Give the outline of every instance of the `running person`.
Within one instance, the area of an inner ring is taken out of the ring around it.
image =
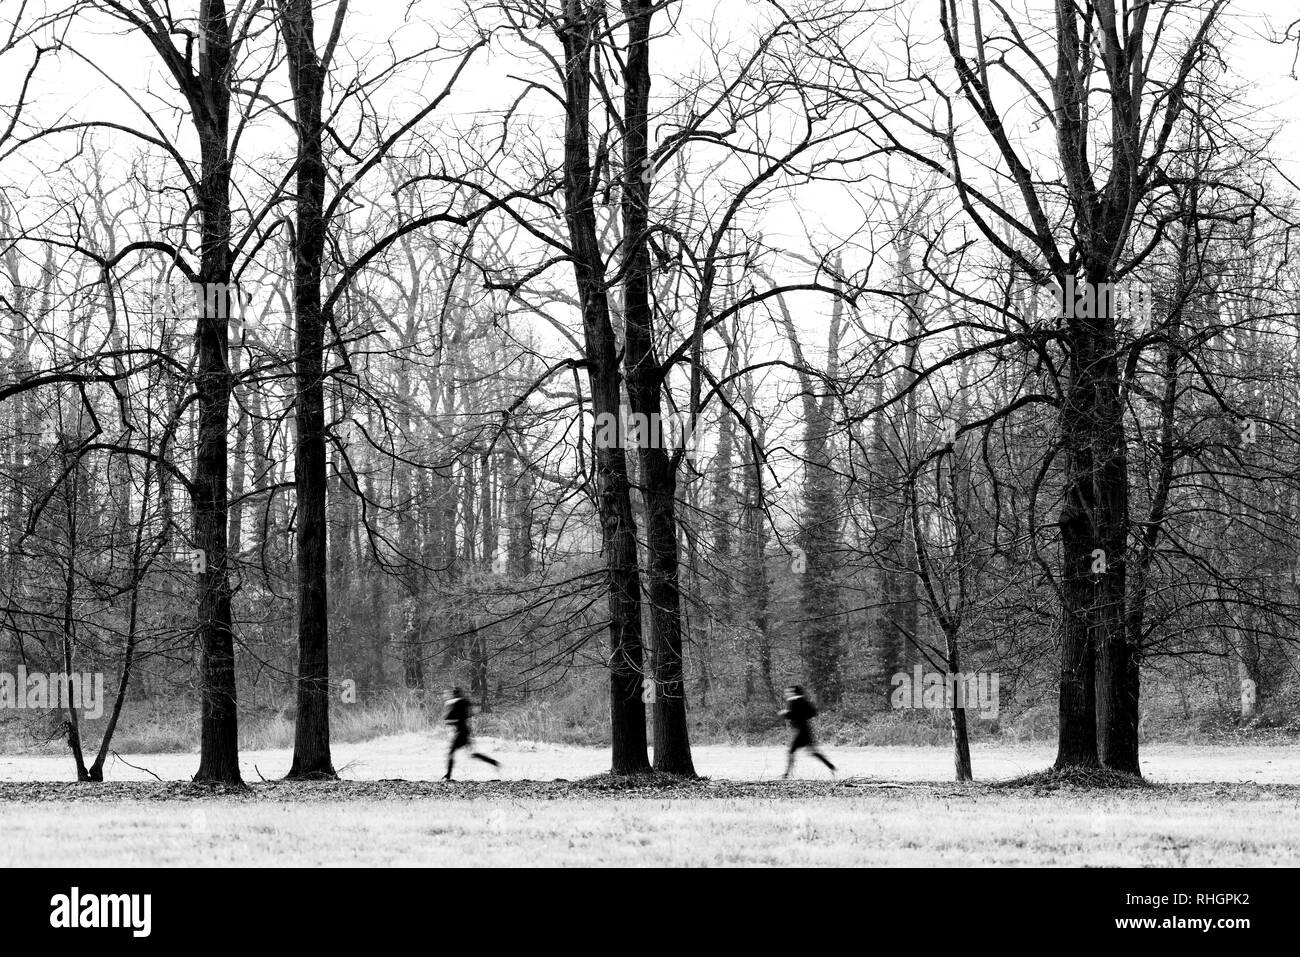
[[[451,781],[455,754],[458,749],[470,746],[471,736],[469,722],[472,710],[472,702],[465,696],[459,687],[452,687],[447,703],[443,721],[454,730],[447,757],[447,769],[443,779]],[[491,765],[500,772],[500,764],[497,760],[476,751],[471,751],[470,756]]]
[[[818,711],[800,685],[793,685],[786,688],[786,697],[785,706],[778,716],[785,718],[794,732],[794,736],[789,746],[787,765],[782,778],[788,779],[793,769],[796,751],[801,748],[808,748],[834,775],[837,767],[817,748],[811,729],[811,721]]]

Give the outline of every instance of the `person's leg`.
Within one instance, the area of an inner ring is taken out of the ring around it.
[[[499,770],[501,766],[500,762],[489,756],[476,751],[471,753],[471,757],[491,765]]]
[[[447,770],[443,780],[452,780],[452,775],[455,752],[468,744],[467,736],[462,732],[459,731],[454,734],[448,750],[447,763]]]
[[[792,772],[795,758],[795,754],[800,748],[811,747],[813,742],[809,730],[805,727],[800,727],[795,729],[795,734],[789,746],[789,753],[786,771],[783,777],[788,778]]]
[[[811,749],[813,755],[817,758],[835,775],[836,770],[835,765],[823,754],[819,748],[813,747]]]

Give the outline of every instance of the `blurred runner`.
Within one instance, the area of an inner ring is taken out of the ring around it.
[[[794,736],[789,746],[787,766],[782,778],[788,779],[793,769],[796,751],[805,747],[828,768],[834,776],[836,770],[835,766],[817,747],[811,730],[811,720],[817,713],[816,707],[805,693],[801,685],[793,685],[786,688],[785,708],[778,714],[787,720],[794,732]]]
[[[452,775],[456,750],[470,746],[471,737],[470,728],[470,721],[473,705],[459,687],[453,687],[446,702],[445,723],[454,729],[447,757],[447,769],[443,780],[452,780]],[[500,762],[482,753],[471,751],[470,756],[493,766],[500,773]]]

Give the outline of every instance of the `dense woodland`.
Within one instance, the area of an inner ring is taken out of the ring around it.
[[[1227,2],[1085,0],[729,3],[704,11],[673,0],[501,0],[471,4],[272,0],[2,0],[0,41],[0,670],[106,674],[108,709],[85,735],[74,707],[57,717],[80,779],[100,780],[118,719],[161,700],[200,713],[197,781],[239,782],[239,725],[271,710],[295,720],[293,777],[332,776],[330,714],[405,694],[439,708],[444,687],[460,683],[484,709],[541,709],[577,693],[603,710],[613,771],[694,774],[690,740],[717,714],[744,732],[771,727],[783,685],[806,683],[829,718],[867,725],[891,712],[891,677],[902,670],[998,673],[1002,715],[948,711],[958,778],[972,775],[967,737],[1040,716],[1059,737],[1058,766],[1137,771],[1149,719],[1259,728],[1295,721],[1300,625],[1300,304],[1296,193],[1242,63],[1245,48],[1278,52],[1285,72],[1300,24],[1239,18]],[[85,96],[59,98],[51,79],[86,78]]]

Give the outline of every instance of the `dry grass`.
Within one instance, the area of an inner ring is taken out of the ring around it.
[[[68,785],[59,797],[1,789],[6,825],[0,844],[0,865],[116,866],[291,865],[535,866],[918,865],[1293,866],[1300,862],[1300,794],[1296,788],[1200,785],[1103,792],[1062,791],[1046,796],[979,786],[883,784],[708,785],[604,790],[575,785],[375,783],[364,785],[259,785],[246,792],[222,795],[183,786],[173,793],[150,798],[145,784],[118,795],[100,789],[89,802],[72,796],[88,786]]]

